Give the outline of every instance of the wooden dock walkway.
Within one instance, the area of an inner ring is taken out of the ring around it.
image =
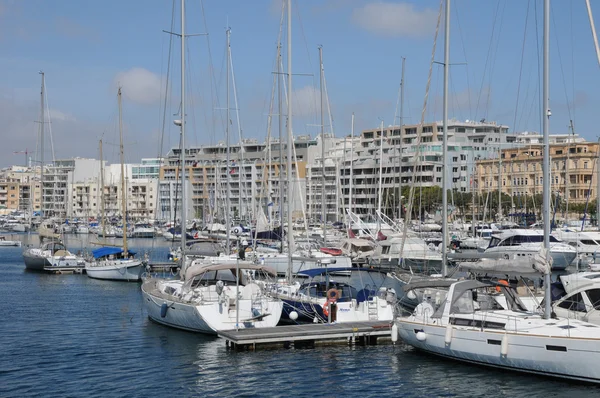
[[[147,264],[152,272],[169,272],[174,273],[178,272],[179,268],[179,263],[175,262],[152,262]]]
[[[391,322],[384,321],[357,322],[324,324],[320,323],[270,327],[271,328],[246,328],[219,332],[219,337],[225,339],[227,347],[238,350],[247,349],[254,349],[258,346],[282,346],[286,348],[297,347],[313,347],[317,344],[325,344],[340,343],[366,345],[376,345],[379,338],[391,340]]]

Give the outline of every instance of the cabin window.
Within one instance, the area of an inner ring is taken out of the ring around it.
[[[564,300],[557,305],[560,307],[569,310],[573,311],[582,312],[586,312],[586,308],[581,294],[577,293],[571,297]]]
[[[474,312],[474,301],[472,291],[468,290],[463,293],[454,303],[451,308],[451,313],[458,313],[469,314]]]
[[[600,309],[600,289],[591,289],[586,291],[586,293],[594,309]]]

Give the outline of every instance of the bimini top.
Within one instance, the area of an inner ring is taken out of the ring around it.
[[[123,248],[119,247],[114,247],[106,246],[108,247],[103,247],[96,249],[92,251],[93,256],[97,259],[99,258],[106,257],[111,255],[115,255],[122,254],[123,252]],[[128,254],[133,255],[137,253],[131,250],[128,250]]]
[[[314,268],[298,271],[298,274],[305,275],[309,277],[313,277],[327,273],[345,272],[352,271],[358,271],[373,272],[382,273],[382,271],[378,269],[362,268],[346,267],[330,268],[324,267],[319,268]]]
[[[211,271],[226,270],[236,270],[236,264],[213,264],[209,265],[201,264],[191,266],[185,270],[184,280],[188,281],[198,276],[206,273]],[[261,265],[247,264],[239,264],[239,270],[260,270],[275,276],[278,274],[273,268]]]

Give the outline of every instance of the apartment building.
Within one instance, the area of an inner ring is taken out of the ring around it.
[[[504,193],[516,198],[524,196],[531,196],[542,193],[543,179],[542,163],[543,147],[540,143],[535,142],[524,146],[503,150],[500,159],[478,160],[475,178],[475,188],[478,193],[482,194],[500,189]],[[563,199],[568,199],[570,203],[585,203],[588,199],[592,200],[597,197],[597,175],[596,164],[598,157],[599,143],[586,142],[576,136],[566,140],[561,135],[552,137],[550,146],[551,166],[551,192],[558,192]]]
[[[331,139],[332,143],[327,145],[325,163],[326,218],[330,221],[343,219],[345,208],[350,207],[350,178],[352,174],[352,206],[354,211],[361,214],[373,214],[379,206],[380,184],[383,192],[410,185],[422,187],[441,186],[444,171],[442,147],[443,126],[441,122],[425,123],[422,128],[418,125],[391,126],[365,130],[355,138]],[[504,146],[518,145],[518,134],[508,134],[508,127],[494,122],[450,120],[448,126],[448,153],[450,166],[446,170],[451,189],[468,192],[472,189],[473,173],[477,159],[498,157],[499,150]],[[314,161],[307,165],[307,214],[311,220],[320,220],[322,209],[322,165],[321,154],[317,152]],[[401,198],[388,198],[396,203],[382,203],[382,207],[399,205]]]
[[[227,164],[227,147],[224,142],[213,145],[194,147],[186,149],[186,181],[190,181],[186,187],[187,213],[188,217],[210,221],[214,219],[223,220],[227,210],[232,218],[252,218],[258,206],[265,207],[271,205],[278,214],[280,206],[280,193],[283,192],[284,198],[292,200],[293,217],[302,217],[305,204],[305,190],[306,164],[309,153],[318,143],[308,136],[297,136],[294,140],[294,159],[292,163],[291,178],[292,184],[288,187],[286,174],[287,150],[286,144],[280,145],[278,140],[260,143],[254,139],[245,139],[240,143],[229,146],[230,162]],[[179,183],[179,165],[181,152],[180,148],[173,148],[166,157],[160,172],[160,214],[166,216],[168,212],[172,218],[175,209],[171,206],[182,202],[174,197],[179,190],[175,188]]]

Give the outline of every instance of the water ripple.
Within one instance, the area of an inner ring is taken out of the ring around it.
[[[228,351],[222,339],[173,330],[149,321],[143,307],[138,284],[91,280],[84,275],[55,276],[24,272],[20,248],[0,251],[0,284],[3,300],[0,310],[0,342],[0,396],[123,396],[284,397],[345,396],[376,397],[489,396],[508,397],[597,396],[600,392],[596,387],[561,382],[534,376],[504,372],[448,361],[418,352],[404,345],[367,347],[329,346],[295,350],[275,349],[241,352]]]

